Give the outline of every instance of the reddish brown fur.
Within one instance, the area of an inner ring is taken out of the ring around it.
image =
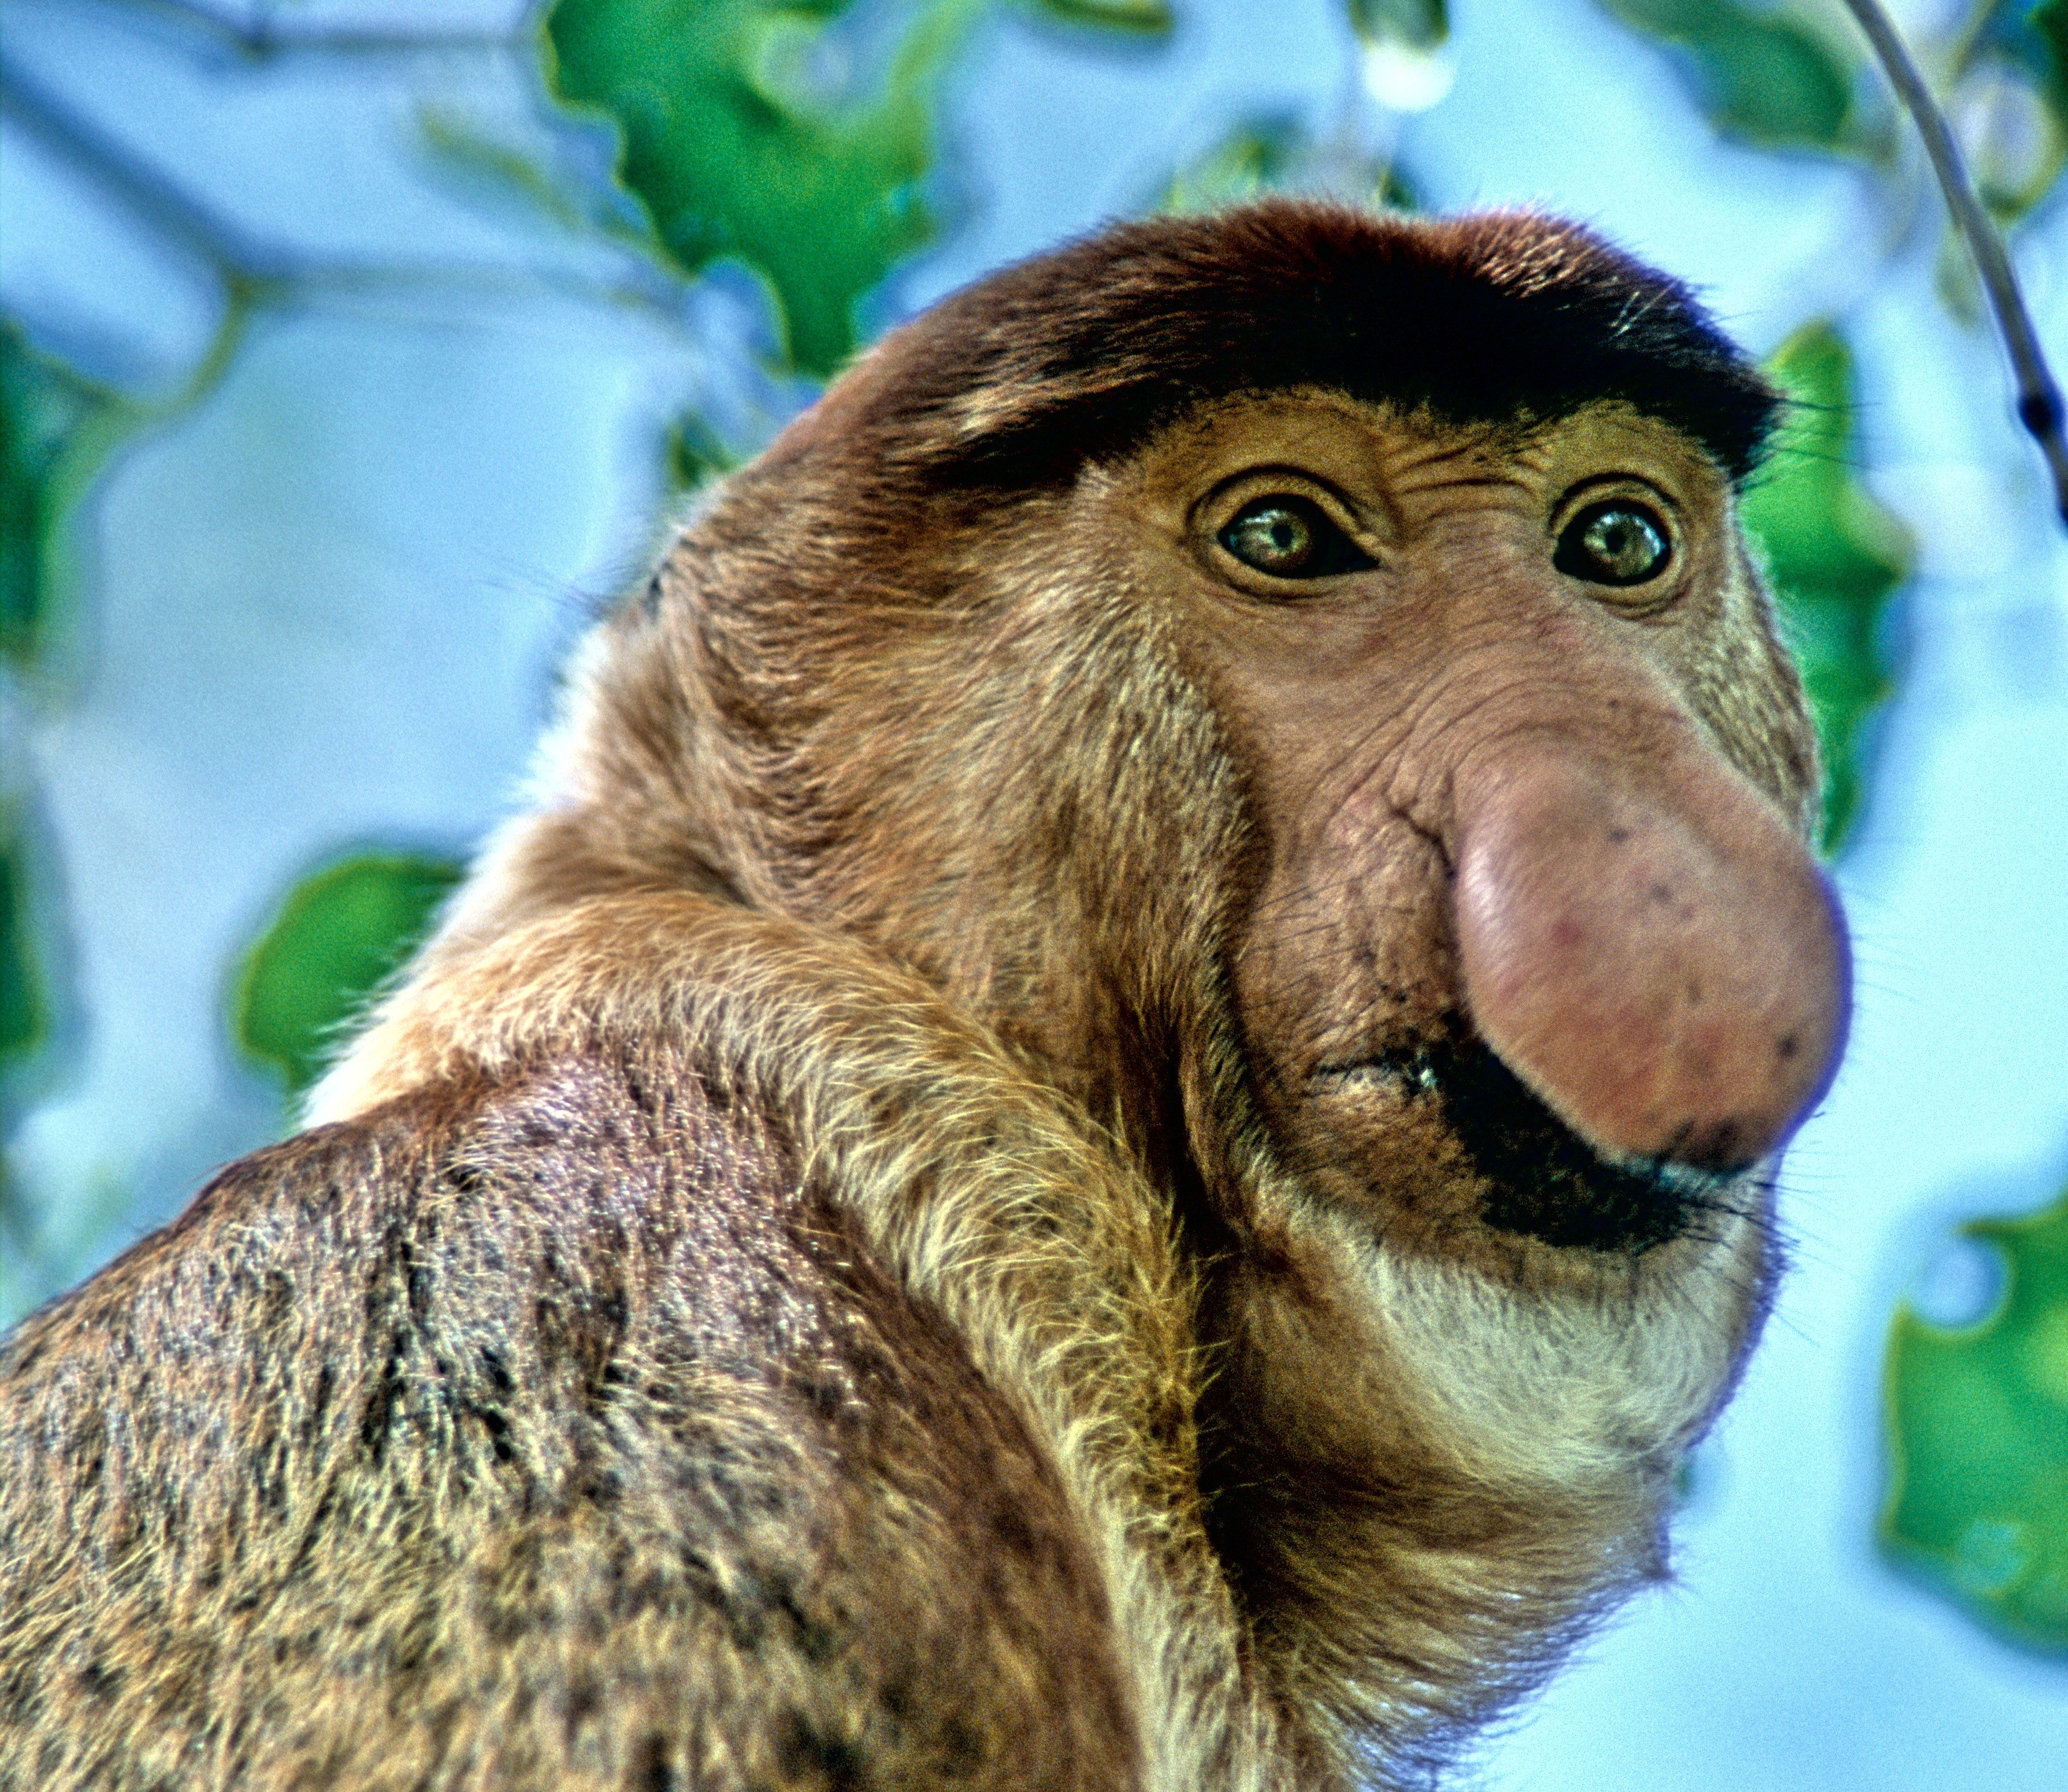
[[[39,1784],[1272,1786],[1418,1781],[1663,1559],[1665,1489],[1757,1334],[1773,1268],[1764,1182],[1748,1171],[1822,1089],[1843,1028],[1842,943],[1800,837],[1815,808],[1814,737],[1730,512],[1773,401],[1680,290],[1571,227],[1521,216],[1427,224],[1276,203],[1120,230],[985,282],[883,343],[694,520],[647,590],[598,630],[534,814],[495,842],[439,934],[316,1098],[325,1126],[227,1172],[189,1215],[9,1340],[0,1624],[0,1774]],[[1337,508],[1378,564],[1289,594],[1215,546],[1222,509],[1273,481]],[[1675,519],[1671,573],[1626,601],[1550,571],[1558,519],[1603,477]],[[1635,823],[1641,875],[1622,865],[1588,807]],[[1679,917],[1650,942],[1647,890],[1671,883]]]

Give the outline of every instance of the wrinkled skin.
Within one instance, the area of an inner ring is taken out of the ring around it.
[[[1613,1163],[1739,1172],[1777,1147],[1826,1087],[1845,1032],[1848,969],[1842,922],[1802,838],[1813,751],[1735,533],[1728,485],[1671,430],[1610,409],[1529,433],[1417,427],[1319,393],[1227,408],[1175,433],[1098,504],[1125,519],[1139,576],[1173,591],[1181,648],[1214,695],[1261,819],[1266,867],[1233,951],[1236,1000],[1268,1113],[1285,1150],[1346,1199],[1388,1208],[1440,1202],[1426,1178],[1405,1198],[1390,1167],[1430,1051],[1476,1036],[1569,1128]],[[1245,503],[1279,491],[1310,496],[1377,564],[1317,580],[1278,580],[1244,564],[1215,539]],[[1589,584],[1555,569],[1552,549],[1562,523],[1584,504],[1634,495],[1673,521],[1674,555],[1664,574],[1631,589]]]

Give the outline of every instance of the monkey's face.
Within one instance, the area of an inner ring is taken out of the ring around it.
[[[1215,715],[1246,796],[1256,851],[1236,907],[1226,970],[1256,1098],[1281,1159],[1330,1204],[1375,1221],[1390,1242],[1532,1277],[1561,1262],[1664,1245],[1783,1140],[1827,1085],[1844,1035],[1848,977],[1842,923],[1803,840],[1814,805],[1814,739],[1734,521],[1729,483],[1684,435],[1623,406],[1600,405],[1538,427],[1450,426],[1319,391],[1222,401],[1166,432],[1120,474],[1082,487],[1138,589],[1161,593],[1179,655]]]

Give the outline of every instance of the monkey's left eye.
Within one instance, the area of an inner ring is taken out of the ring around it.
[[[1613,586],[1629,586],[1651,580],[1664,570],[1671,556],[1671,536],[1665,523],[1647,507],[1628,499],[1618,499],[1597,503],[1581,511],[1561,533],[1553,561],[1558,571],[1589,582]]]
[[[1252,568],[1278,578],[1313,579],[1372,568],[1373,563],[1313,500],[1293,494],[1276,494],[1251,500],[1221,529],[1217,538],[1223,548]]]

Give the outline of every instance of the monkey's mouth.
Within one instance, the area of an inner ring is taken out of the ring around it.
[[[1684,1236],[1706,1216],[1736,1210],[1740,1174],[1707,1171],[1666,1160],[1617,1163],[1604,1159],[1562,1122],[1483,1043],[1448,1040],[1390,1050],[1352,1062],[1320,1066],[1314,1077],[1322,1085],[1379,1084],[1405,1106],[1408,1117],[1437,1128],[1477,1195],[1479,1221],[1497,1232],[1533,1238],[1549,1245],[1635,1255]]]

